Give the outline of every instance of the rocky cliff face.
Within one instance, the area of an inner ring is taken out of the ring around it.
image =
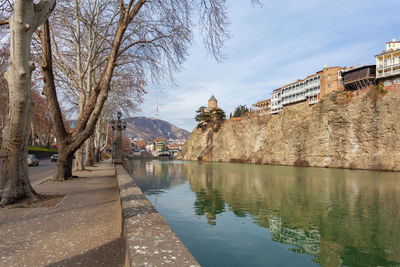
[[[210,129],[203,130],[197,129],[192,132],[182,151],[178,156],[178,159],[232,162],[243,162],[265,164],[329,167],[386,170],[393,170],[400,171],[400,90],[392,90],[383,95],[373,96],[373,87],[361,91],[349,92],[334,92],[327,96],[318,103],[310,107],[306,102],[287,107],[278,115],[244,118],[240,120],[229,120],[225,122],[219,132],[215,133]]]

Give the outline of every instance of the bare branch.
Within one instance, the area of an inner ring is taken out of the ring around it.
[[[9,21],[7,20],[1,20],[0,22],[0,26],[7,25],[8,26],[9,25]]]

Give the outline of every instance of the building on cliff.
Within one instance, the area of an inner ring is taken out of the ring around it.
[[[283,107],[281,99],[281,88],[278,88],[273,91],[271,95],[271,110],[270,114],[274,114],[279,113],[282,109]]]
[[[251,110],[261,115],[265,115],[270,114],[271,110],[271,99],[267,99],[265,100],[259,101],[255,104],[253,104],[253,106],[255,109],[256,110]]]
[[[376,84],[376,66],[374,65],[360,65],[362,66],[347,68],[341,70],[339,75],[342,77],[344,86],[346,90],[356,90],[364,88]]]
[[[387,90],[400,89],[400,41],[393,40],[386,43],[386,50],[376,56],[376,65],[362,65],[348,68],[336,67],[326,67],[322,70],[316,73],[274,90],[271,95],[270,103],[270,112],[267,114],[278,114],[285,106],[301,102],[308,101],[309,105],[317,103],[326,95],[334,91],[351,90],[356,90],[378,84],[383,84]],[[268,100],[262,100],[253,105],[260,110],[267,108],[266,104]]]
[[[279,113],[285,106],[300,102],[307,101],[311,105],[317,103],[324,96],[334,91],[340,91],[344,90],[342,78],[338,73],[344,68],[340,67],[327,67],[322,70],[303,79],[300,79],[295,82],[286,85],[280,88],[274,90],[271,96],[271,114]]]
[[[380,54],[376,55],[376,67],[377,69],[376,74],[376,78],[379,83],[383,82],[385,87],[395,85],[396,87],[400,86],[400,42],[394,39],[390,42],[386,42],[386,50]]]
[[[210,110],[214,109],[218,107],[217,102],[217,100],[213,94],[210,99],[208,101],[208,110]]]
[[[217,104],[217,100],[213,94],[208,101],[208,105],[205,109],[204,107],[204,112],[207,113],[213,110],[214,109],[219,108]]]

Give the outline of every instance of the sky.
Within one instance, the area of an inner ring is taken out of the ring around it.
[[[231,39],[225,43],[224,49],[225,59],[219,63],[207,52],[200,37],[196,37],[187,59],[183,66],[182,71],[174,75],[176,85],[148,85],[148,92],[137,116],[156,117],[157,98],[159,105],[159,118],[189,131],[193,130],[197,123],[194,119],[197,109],[201,106],[207,106],[208,99],[214,94],[218,101],[218,106],[224,110],[228,116],[239,105],[251,106],[258,101],[269,98],[273,90],[293,81],[300,79],[319,71],[325,66],[352,66],[364,63],[375,64],[375,56],[385,50],[385,43],[393,39],[400,40],[400,0],[261,0],[263,7],[255,7],[247,0],[227,0],[231,22],[230,31]]]

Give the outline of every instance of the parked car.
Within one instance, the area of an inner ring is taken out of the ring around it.
[[[27,161],[29,166],[39,166],[39,160],[36,156],[32,154],[28,154],[28,156]]]
[[[58,158],[58,154],[53,154],[51,157],[51,162],[57,162]]]

